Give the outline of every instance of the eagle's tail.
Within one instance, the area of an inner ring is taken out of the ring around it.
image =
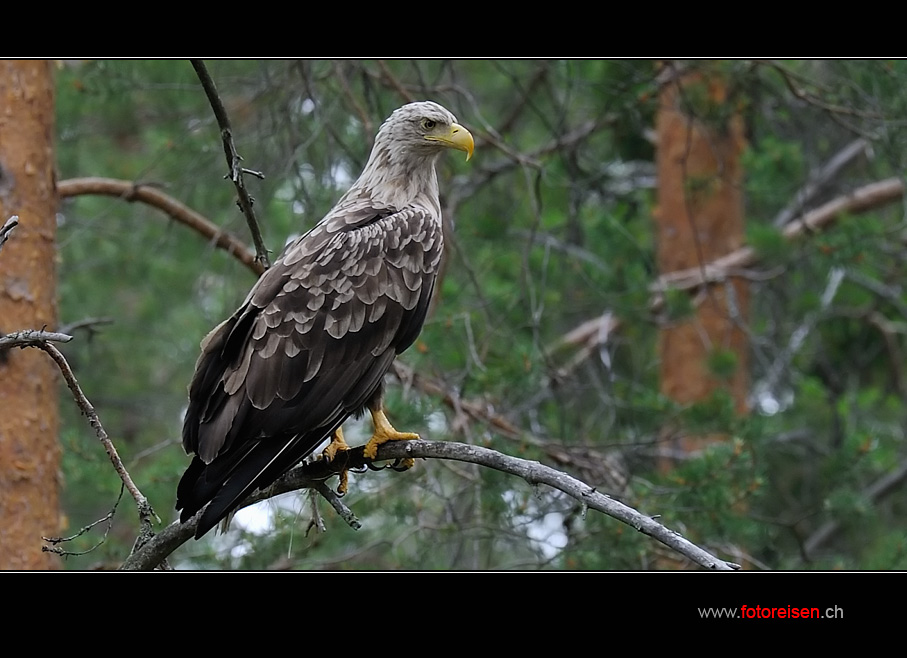
[[[201,509],[205,508],[195,532],[196,540],[204,535],[232,512],[254,490],[267,488],[279,477],[314,451],[319,444],[334,432],[335,428],[329,427],[292,438],[274,437],[238,444],[244,448],[233,455],[224,454],[209,465],[199,458],[195,456],[178,484],[176,509],[181,510],[180,520],[183,524],[194,517]]]

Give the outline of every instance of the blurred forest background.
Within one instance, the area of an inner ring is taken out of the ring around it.
[[[435,308],[419,340],[388,379],[390,416],[398,427],[432,439],[474,443],[558,468],[672,527],[715,554],[751,569],[907,569],[906,422],[907,232],[900,180],[907,164],[907,61],[227,61],[206,62],[228,111],[243,164],[266,178],[246,178],[271,256],[319,220],[360,172],[378,126],[393,109],[410,100],[432,99],[448,107],[477,139],[472,162],[447,153],[439,163],[449,256]],[[178,440],[187,387],[203,336],[241,303],[255,276],[237,260],[151,206],[108,196],[66,194],[57,214],[59,321],[76,339],[61,347],[134,478],[164,522],[172,522],[175,486],[188,461]],[[425,460],[409,471],[353,473],[346,502],[364,524],[355,532],[318,500],[327,531],[308,530],[312,504],[306,493],[287,495],[240,514],[228,534],[188,542],[170,558],[176,568],[409,569],[641,569],[690,567],[658,542],[559,493],[492,470],[455,462]],[[216,120],[189,61],[67,61],[55,67],[57,180],[102,176],[155,187],[252,245],[226,167]],[[120,480],[67,392],[60,390],[64,536],[107,514],[119,494]],[[90,553],[63,561],[66,568],[116,567],[128,554],[139,527],[129,498],[120,503],[108,539]],[[721,155],[710,173],[685,166],[698,146]],[[702,132],[672,137],[665,102]],[[704,265],[745,245],[751,249],[731,267],[707,271]],[[855,207],[846,202],[873,184],[886,184],[888,193]],[[83,551],[100,541],[102,525],[66,548]],[[699,209],[722,194],[721,206],[699,225]],[[360,443],[370,428],[353,423],[346,436]],[[824,220],[806,230],[796,224],[811,211]],[[680,176],[681,201],[670,195],[668,175]],[[699,348],[677,347],[684,327]],[[662,275],[690,267],[675,287]],[[673,175],[664,168],[671,149],[679,154]],[[686,225],[693,240],[672,237]]]

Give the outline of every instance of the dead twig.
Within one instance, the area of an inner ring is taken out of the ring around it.
[[[147,499],[141,492],[126,469],[113,443],[109,438],[93,406],[83,392],[71,368],[63,355],[50,341],[54,340],[64,342],[71,340],[70,336],[41,331],[25,330],[0,338],[0,347],[36,347],[46,352],[57,365],[79,408],[86,417],[105,449],[126,490],[130,492],[137,506],[141,527],[136,546],[139,547],[153,537],[152,522],[161,523]],[[57,549],[47,548],[53,551]]]
[[[248,173],[264,179],[263,173],[246,169],[241,166],[242,159],[235,147],[232,130],[228,116],[212,79],[203,61],[192,59],[191,62],[205,91],[219,126],[224,149],[229,171],[228,175],[237,190],[238,196],[238,204],[246,219],[256,248],[256,259],[266,270],[270,265],[268,252],[265,246],[259,225],[253,209],[253,200],[248,193],[245,187],[243,174]]]
[[[14,332],[6,335],[0,336],[0,351],[17,347],[21,348],[28,347],[41,347],[41,344],[49,341],[65,343],[71,341],[73,337],[64,333],[58,332],[50,332],[42,330],[29,330],[31,329]]]

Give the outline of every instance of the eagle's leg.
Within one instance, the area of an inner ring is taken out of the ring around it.
[[[334,433],[331,442],[322,452],[322,458],[328,462],[332,462],[336,457],[338,452],[348,451],[350,447],[345,441],[343,435],[342,428],[338,427]],[[346,493],[348,486],[348,469],[345,468],[339,472],[339,483],[337,491],[341,495]]]
[[[408,440],[416,440],[420,438],[418,434],[409,432],[398,432],[391,424],[383,410],[381,397],[376,395],[369,404],[369,409],[374,426],[374,432],[371,438],[364,447],[364,456],[369,459],[374,459],[379,446],[389,441]],[[411,457],[401,461],[400,469],[403,470],[413,467],[414,461]]]

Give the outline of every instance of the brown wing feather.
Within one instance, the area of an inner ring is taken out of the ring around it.
[[[238,311],[206,338],[190,389],[190,401],[183,429],[184,448],[197,456],[179,484],[177,506],[184,522],[211,500],[195,536],[203,535],[254,489],[267,486],[310,453],[350,415],[363,407],[379,386],[394,357],[412,344],[424,322],[440,260],[442,237],[439,219],[420,209],[410,208],[395,213],[366,208],[360,203],[344,215],[332,217],[289,246],[280,260],[262,276]]]

